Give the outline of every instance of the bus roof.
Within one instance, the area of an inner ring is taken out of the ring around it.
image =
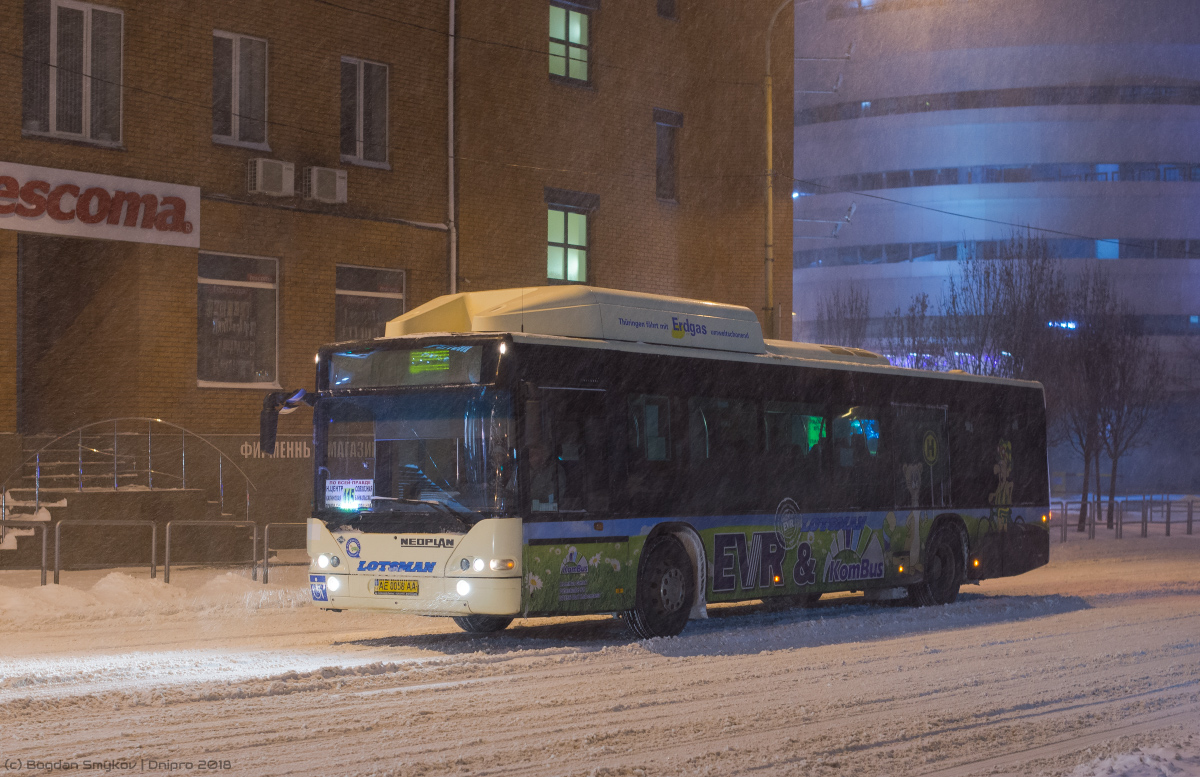
[[[443,334],[511,334],[516,341],[668,354],[679,348],[695,349],[715,358],[753,361],[782,359],[820,366],[915,374],[936,378],[1039,387],[1037,383],[958,372],[933,372],[892,366],[886,357],[860,348],[763,339],[760,324],[749,307],[585,286],[563,285],[461,293],[439,297],[386,323],[385,339]]]
[[[757,317],[746,307],[650,294],[582,286],[566,285],[462,293],[439,297],[387,323],[386,337],[393,337],[423,333],[507,332],[659,344],[680,347],[762,354],[768,352]]]

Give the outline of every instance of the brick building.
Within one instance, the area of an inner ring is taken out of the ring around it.
[[[706,298],[763,309],[763,49],[773,2],[714,3],[709,0],[416,0],[401,5],[364,0],[163,4],[132,0],[0,0],[0,212],[0,478],[51,438],[89,423],[121,417],[157,417],[202,435],[245,468],[258,487],[256,516],[297,518],[308,512],[308,416],[283,418],[284,458],[256,459],[257,411],[268,388],[313,386],[312,354],[322,342],[381,334],[384,320],[447,291],[572,282]],[[773,30],[777,171],[791,170],[792,16],[787,11]],[[777,186],[775,245],[792,242],[788,187]],[[781,261],[775,282],[782,320],[790,321],[790,271]]]

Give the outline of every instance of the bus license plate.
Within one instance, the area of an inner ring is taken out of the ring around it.
[[[419,581],[415,580],[377,579],[374,582],[374,594],[397,595],[418,595],[419,591]]]

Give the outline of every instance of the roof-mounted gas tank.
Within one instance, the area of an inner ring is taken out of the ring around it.
[[[638,342],[749,353],[767,353],[758,318],[746,307],[642,293],[581,286],[547,286],[464,293],[439,297],[387,323],[386,337],[428,333],[507,332]]]

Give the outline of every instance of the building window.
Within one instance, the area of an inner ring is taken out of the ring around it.
[[[549,71],[551,76],[574,82],[589,83],[589,61],[591,9],[584,7],[553,4],[549,5]]]
[[[548,209],[548,238],[547,277],[552,280],[584,283],[587,279],[587,214],[565,209],[551,205]]]
[[[668,19],[676,19],[676,0],[657,0],[657,12],[660,17]]]
[[[115,145],[121,141],[121,100],[123,15],[121,11],[69,0],[26,0],[24,23],[23,108],[22,126],[25,132],[46,134]]]
[[[656,134],[656,197],[661,200],[678,201],[678,137],[683,118],[680,113],[658,109],[654,109],[654,115]]]
[[[371,339],[384,336],[386,322],[405,313],[405,272],[401,270],[392,270],[341,265],[336,266],[336,341]]]
[[[547,187],[544,191],[548,220],[547,277],[553,281],[584,283],[588,282],[589,222],[594,211],[598,208],[599,200],[597,195]]]
[[[386,166],[388,157],[388,69],[386,65],[345,57],[341,61],[341,158],[343,162],[381,166]]]
[[[267,85],[267,44],[265,40],[222,32],[213,31],[212,135],[215,142],[243,144],[267,150],[266,145]]]
[[[199,257],[198,289],[197,366],[198,384],[203,387],[277,387],[277,259],[201,253]]]

